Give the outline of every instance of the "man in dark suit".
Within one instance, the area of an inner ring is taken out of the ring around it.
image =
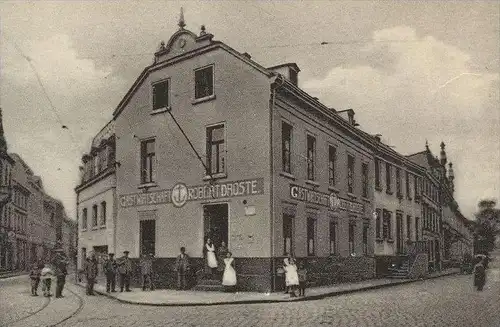
[[[132,272],[132,266],[130,258],[128,257],[129,253],[129,251],[124,251],[124,256],[118,259],[117,264],[118,262],[118,270],[120,274],[120,292],[123,292],[124,286],[126,291],[126,292],[130,292],[130,279]]]
[[[186,289],[186,275],[190,268],[189,263],[189,257],[185,252],[185,247],[181,247],[180,249],[181,253],[177,256],[175,270],[176,268],[178,280],[178,284],[177,286],[179,290],[183,290]]]
[[[118,265],[115,259],[114,258],[114,253],[109,253],[108,255],[108,259],[105,261],[103,266],[106,277],[106,292],[117,292],[115,291],[116,279],[116,274],[118,269]]]

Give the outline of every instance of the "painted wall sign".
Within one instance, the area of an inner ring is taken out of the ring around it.
[[[146,205],[164,204],[168,204],[172,203],[174,206],[179,208],[184,206],[186,202],[191,201],[226,198],[264,194],[264,182],[262,177],[255,179],[243,180],[220,183],[212,185],[208,184],[193,186],[188,186],[183,183],[177,183],[172,189],[141,193],[121,195],[119,199],[121,207],[130,207]]]
[[[297,200],[309,203],[317,204],[323,206],[327,207],[333,210],[341,210],[364,214],[364,208],[363,204],[355,202],[345,199],[339,197],[333,193],[329,194],[321,192],[315,191],[311,189],[303,187],[297,185],[291,184],[290,187],[290,194],[291,198]]]

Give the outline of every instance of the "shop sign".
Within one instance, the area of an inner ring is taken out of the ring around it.
[[[264,194],[264,185],[263,178],[256,179],[242,180],[222,183],[208,184],[192,186],[188,186],[183,183],[177,183],[170,189],[151,192],[122,195],[119,198],[121,207],[130,207],[146,205],[171,204],[179,208],[184,206],[186,202],[203,200],[227,198]]]
[[[317,191],[307,188],[292,184],[290,186],[290,194],[291,198],[296,200],[319,205],[327,207],[332,210],[342,210],[357,213],[364,214],[364,205],[350,200],[338,197],[337,195],[333,193],[329,194]]]

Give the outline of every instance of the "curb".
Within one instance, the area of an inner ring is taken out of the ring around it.
[[[247,304],[274,303],[297,302],[316,300],[353,293],[366,291],[418,282],[421,282],[429,279],[433,279],[460,274],[458,271],[437,276],[433,276],[422,278],[392,282],[385,284],[376,285],[353,289],[329,292],[321,294],[303,297],[280,299],[271,299],[245,300],[229,301],[209,302],[201,303],[203,302],[181,303],[149,303],[132,301],[118,298],[108,293],[96,290],[93,291],[96,293],[107,297],[122,303],[144,306],[162,306],[179,307],[202,306],[227,305]],[[78,283],[76,285],[83,288],[86,287]]]
[[[2,275],[0,275],[0,279],[6,279],[10,278],[15,277],[26,275],[28,275],[28,273],[26,272],[15,272],[11,273],[7,273]]]

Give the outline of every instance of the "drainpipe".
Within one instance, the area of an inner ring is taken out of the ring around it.
[[[78,262],[80,261],[79,258],[80,251],[79,250],[79,232],[80,228],[79,219],[79,192],[77,192],[76,201],[76,221],[77,225],[76,246],[76,259],[74,259],[75,269],[75,283],[78,284],[79,267]]]
[[[275,236],[274,209],[274,162],[273,153],[274,155],[273,146],[273,118],[275,102],[276,94],[276,90],[284,85],[285,81],[282,75],[278,74],[275,79],[275,80],[271,85],[271,94],[269,115],[270,129],[269,155],[270,163],[270,225],[271,235],[270,239],[271,253],[271,264],[272,274],[271,285],[271,291],[275,291],[275,273],[276,271],[274,238]]]

